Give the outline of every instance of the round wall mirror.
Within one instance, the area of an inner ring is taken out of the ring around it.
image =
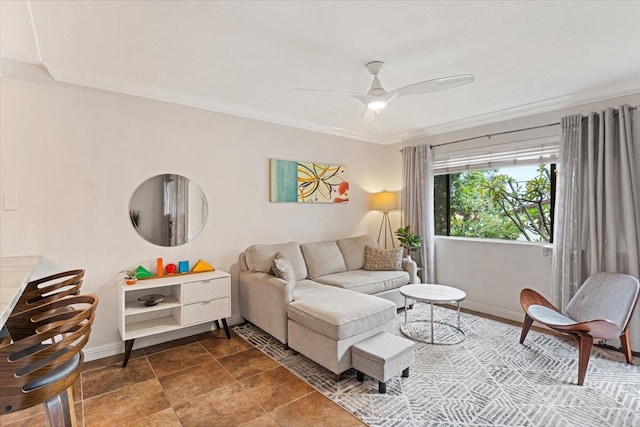
[[[132,225],[141,236],[151,243],[162,246],[179,246],[192,240],[198,235],[205,225],[208,214],[208,206],[205,196],[198,185],[184,176],[172,174],[164,174],[155,176],[143,182],[132,195],[129,206],[129,212]]]

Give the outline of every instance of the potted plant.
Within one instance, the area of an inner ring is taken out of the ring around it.
[[[127,285],[131,285],[136,284],[137,280],[137,276],[135,271],[131,270],[124,270],[119,273],[124,274],[124,275],[123,279]]]
[[[409,224],[405,227],[401,227],[397,229],[395,233],[401,246],[405,248],[405,256],[411,257],[412,252],[416,252],[421,247],[423,240],[422,236],[411,232]]]

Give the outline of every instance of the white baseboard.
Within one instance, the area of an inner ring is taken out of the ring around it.
[[[215,324],[213,322],[165,333],[142,338],[135,340],[134,349],[142,348],[173,340],[182,338],[211,330],[215,330]],[[91,347],[89,345],[82,350],[85,356],[85,361],[89,361],[116,355],[124,352],[124,342],[120,341]],[[227,325],[232,326],[242,323],[244,321],[241,315],[234,315],[227,318]]]

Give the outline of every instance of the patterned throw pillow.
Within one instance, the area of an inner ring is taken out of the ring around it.
[[[277,252],[273,261],[272,268],[275,276],[279,278],[284,280],[290,284],[292,288],[296,286],[296,278],[294,270],[291,262],[285,258],[283,254],[279,252]]]
[[[403,248],[391,249],[386,250],[386,249],[377,248],[367,245],[365,248],[365,255],[364,270],[375,271],[402,271],[402,264]]]

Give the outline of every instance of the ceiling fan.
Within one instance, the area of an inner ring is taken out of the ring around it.
[[[344,95],[353,97],[364,103],[368,107],[363,119],[365,123],[373,121],[379,112],[387,106],[390,102],[399,97],[411,95],[416,95],[448,89],[471,83],[476,79],[472,74],[466,74],[439,78],[420,82],[408,85],[390,92],[387,92],[382,86],[378,77],[385,64],[383,61],[373,61],[366,64],[366,68],[373,76],[373,81],[370,89],[365,95],[354,93],[302,88],[297,88],[295,90],[318,93]]]

